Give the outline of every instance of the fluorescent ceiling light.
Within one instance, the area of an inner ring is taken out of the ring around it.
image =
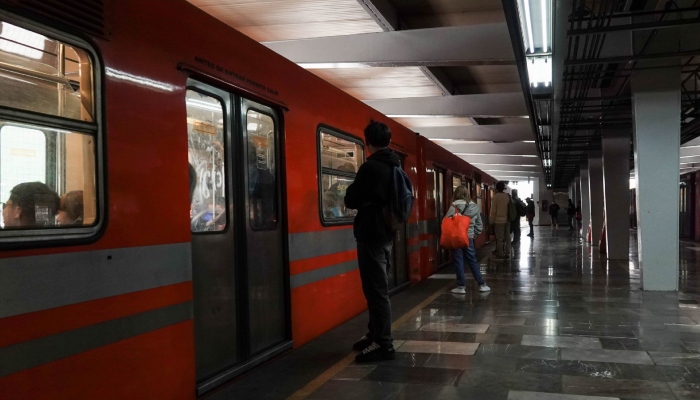
[[[513,164],[493,163],[469,163],[473,165],[494,166],[499,166],[518,167],[538,167],[538,165],[517,164]]]
[[[485,172],[494,172],[513,173],[523,174],[526,173],[540,173],[536,171],[520,171],[502,170],[482,170]]]
[[[299,66],[306,69],[341,69],[370,67],[366,65],[361,63],[298,63]]]
[[[492,141],[480,140],[457,139],[430,139],[431,141],[438,142],[456,142],[464,144],[490,144],[494,143]]]
[[[526,60],[529,80],[532,86],[536,86],[540,83],[546,86],[550,85],[552,81],[552,59],[550,55],[544,56],[528,56]]]
[[[682,156],[679,157],[682,158],[689,158],[700,157],[700,154],[696,155]]]
[[[683,146],[680,148],[684,149],[695,148],[700,148],[700,145],[692,145],[690,146]]]
[[[505,154],[494,154],[474,153],[453,153],[453,154],[461,156],[494,156],[515,157],[530,157],[534,158],[539,156],[535,155],[525,155]]]
[[[522,34],[522,39],[525,49],[526,60],[529,80],[532,86],[536,86],[539,84],[546,86],[551,86],[552,64],[551,60],[552,50],[552,0],[517,0],[519,20]]]
[[[525,143],[536,143],[536,141],[534,140],[525,140],[521,142]]]

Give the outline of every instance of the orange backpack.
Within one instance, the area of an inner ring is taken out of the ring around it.
[[[443,218],[441,225],[440,247],[447,249],[452,249],[465,248],[469,247],[468,229],[471,222],[471,218],[467,216],[462,215],[455,206],[455,213],[453,216]]]

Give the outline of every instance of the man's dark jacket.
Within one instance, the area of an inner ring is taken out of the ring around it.
[[[399,157],[389,148],[384,148],[377,151],[368,157],[366,162],[361,165],[354,181],[347,189],[344,200],[347,208],[359,210],[354,221],[354,236],[358,242],[373,243],[385,243],[391,241],[394,235],[392,231],[387,227],[384,219],[383,210],[388,204],[392,182],[393,166],[400,167]]]

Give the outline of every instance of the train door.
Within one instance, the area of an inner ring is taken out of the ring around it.
[[[435,192],[436,217],[435,221],[436,227],[436,250],[438,255],[437,266],[439,266],[447,262],[448,258],[447,250],[440,248],[439,240],[441,233],[441,224],[443,216],[445,215],[447,211],[445,207],[445,171],[436,167],[434,171],[435,175]]]
[[[191,218],[196,370],[198,394],[202,394],[262,361],[290,347],[288,328],[288,289],[284,286],[286,281],[280,199],[279,125],[276,113],[270,108],[250,102],[224,91],[190,79],[186,96],[188,139],[188,153],[192,194],[190,214]]]
[[[389,284],[389,290],[391,294],[405,287],[409,282],[409,268],[407,254],[407,224],[401,224],[401,227],[395,233],[392,250],[392,257],[391,255],[392,264],[391,268],[387,271]],[[397,154],[401,160],[401,165],[405,166],[405,156],[397,152]]]

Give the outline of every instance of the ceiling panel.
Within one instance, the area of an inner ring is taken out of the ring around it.
[[[364,100],[388,99],[392,98],[442,96],[441,90],[430,81],[418,67],[392,68],[369,68],[313,69],[309,71],[355,97]]]
[[[257,41],[271,41],[378,32],[383,31],[356,1],[342,0],[187,0],[191,3],[225,23],[237,29]]]
[[[409,128],[429,127],[452,126],[466,126],[474,124],[471,118],[438,117],[434,118],[392,118],[397,122]]]

